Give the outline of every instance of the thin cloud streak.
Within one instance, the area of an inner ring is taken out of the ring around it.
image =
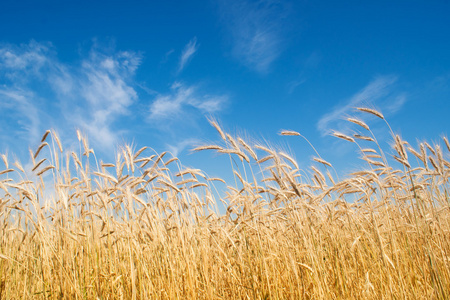
[[[404,94],[396,95],[392,99],[393,87],[394,83],[397,81],[397,77],[392,75],[378,77],[373,80],[365,87],[350,98],[342,105],[335,108],[330,112],[321,117],[317,124],[318,129],[322,135],[326,135],[331,131],[332,127],[336,128],[338,126],[340,130],[343,130],[343,117],[350,114],[354,109],[355,107],[363,105],[367,106],[371,106],[375,105],[380,107],[384,113],[395,113],[401,108],[406,101],[406,97]]]
[[[171,86],[171,93],[157,96],[150,106],[149,111],[149,121],[160,121],[166,119],[170,119],[183,114],[187,114],[187,110],[192,108],[204,114],[215,113],[223,109],[224,105],[228,102],[228,96],[219,96],[215,95],[213,96],[199,92],[197,87],[193,86],[186,86],[177,82]]]
[[[38,138],[41,133],[39,131],[40,120],[39,116],[42,115],[34,104],[32,100],[34,96],[31,92],[22,90],[2,88],[0,90],[0,104],[2,108],[2,112],[6,114],[7,113],[14,118],[14,123],[17,125],[15,134],[21,136],[30,143],[34,142]],[[0,129],[2,136],[8,138],[11,132],[7,132],[3,133],[4,128],[8,128],[7,124],[2,124],[2,129]]]
[[[230,33],[233,41],[233,47],[232,52],[234,56],[246,66],[258,72],[264,73],[268,72],[272,64],[282,52],[284,43],[283,34],[284,20],[287,14],[286,10],[281,4],[271,0],[254,2],[248,1],[219,1],[223,22]]]
[[[185,139],[175,144],[166,144],[166,146],[169,152],[175,157],[180,156],[178,155],[184,151],[184,150],[192,148],[196,145],[202,144],[200,140],[195,138],[188,138],[190,139]]]
[[[199,47],[197,44],[197,39],[195,36],[194,38],[190,40],[183,50],[181,55],[179,64],[178,73],[182,71],[192,58],[193,56],[197,51]]]

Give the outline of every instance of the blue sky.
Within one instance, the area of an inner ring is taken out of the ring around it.
[[[0,153],[13,153],[23,160],[27,159],[28,147],[35,148],[46,129],[54,127],[68,146],[75,142],[77,127],[86,133],[97,154],[112,159],[116,145],[133,142],[137,148],[146,145],[159,151],[170,150],[180,157],[184,164],[206,169],[215,176],[221,160],[212,155],[206,160],[199,154],[190,154],[189,149],[200,144],[218,142],[218,136],[205,117],[214,116],[229,132],[264,140],[291,150],[303,166],[308,166],[313,152],[302,139],[277,136],[280,129],[291,129],[300,132],[315,145],[323,157],[345,172],[354,168],[355,147],[328,135],[334,129],[351,134],[356,128],[343,121],[344,116],[356,116],[366,121],[386,145],[391,141],[384,122],[354,112],[353,107],[366,106],[381,110],[395,130],[415,146],[417,140],[433,142],[449,132],[450,84],[450,1],[232,1],[213,0],[199,1],[21,1],[2,0],[0,4]]]

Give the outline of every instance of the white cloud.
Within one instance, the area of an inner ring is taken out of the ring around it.
[[[214,113],[219,111],[222,109],[223,105],[227,100],[227,97],[223,96],[213,96],[205,95],[202,100],[195,99],[190,105],[194,106],[195,107],[201,111],[207,113]]]
[[[0,68],[5,69],[16,71],[17,70],[24,70],[28,68],[32,68],[36,70],[40,69],[48,60],[49,50],[50,44],[46,45],[32,41],[28,44],[23,44],[19,46],[5,45],[0,48]]]
[[[140,63],[140,55],[130,52],[118,52],[111,55],[106,55],[93,50],[89,58],[83,61],[80,69],[73,77],[79,93],[77,96],[79,102],[78,109],[78,113],[74,115],[73,120],[89,133],[89,136],[99,143],[107,147],[111,147],[117,142],[118,136],[117,132],[111,128],[115,122],[119,120],[122,116],[129,114],[129,109],[132,104],[136,102],[138,98],[137,93],[132,85],[134,73]]]
[[[8,84],[8,86],[14,86],[21,90],[27,90],[26,86],[32,81],[41,80],[45,80],[43,73],[54,67],[50,62],[54,57],[54,53],[52,50],[52,46],[49,42],[45,44],[32,41],[30,43],[18,45],[6,44],[0,45],[0,80],[3,78]]]
[[[131,74],[120,74],[117,70],[118,61],[110,57],[106,57],[97,61],[93,60],[85,61],[82,68],[83,76],[80,81],[81,87],[81,93],[84,99],[86,99],[94,110],[94,115],[97,119],[101,117],[106,119],[112,114],[124,114],[127,109],[137,97],[136,91],[124,81]]]
[[[300,78],[302,79],[294,80],[292,81],[287,84],[288,94],[292,94],[297,87],[300,86],[306,82],[306,78]]]
[[[163,64],[167,63],[168,59],[169,61],[169,57],[176,51],[174,49],[170,49],[170,50],[166,52],[163,58],[160,62],[160,64]]]
[[[259,72],[267,72],[275,59],[279,56],[282,51],[284,41],[283,34],[285,24],[284,20],[287,14],[285,7],[279,2],[271,0],[263,0],[254,2],[250,1],[229,1],[221,0],[220,4],[223,22],[231,34],[233,45],[232,53],[236,57],[246,66]]]
[[[189,41],[189,42],[185,47],[182,52],[180,59],[178,71],[179,73],[183,70],[187,63],[191,60],[193,56],[196,52],[198,50],[197,39],[195,36],[194,38]]]
[[[117,132],[114,132],[108,125],[103,122],[95,121],[91,121],[88,123],[86,123],[81,119],[78,124],[82,128],[87,132],[89,137],[93,137],[96,143],[103,146],[105,150],[106,149],[111,149],[117,142]]]
[[[3,74],[0,79],[15,89],[0,89],[1,104],[13,101],[18,104],[9,108],[19,113],[28,121],[24,123],[22,131],[28,131],[30,139],[36,138],[47,129],[55,125],[62,131],[80,128],[88,132],[92,139],[106,148],[112,147],[117,140],[119,133],[111,128],[123,116],[129,113],[129,108],[137,99],[137,94],[133,86],[133,76],[141,60],[140,55],[133,52],[113,52],[108,55],[103,53],[95,48],[91,50],[89,57],[83,59],[79,65],[71,65],[60,62],[57,58],[50,44],[43,44],[32,41],[28,44],[19,46],[7,45],[0,47],[0,69]],[[50,96],[50,92],[55,93],[56,97]],[[44,98],[53,97],[53,101]],[[53,113],[43,113],[49,110]]]
[[[375,106],[380,107],[381,111],[386,114],[398,112],[397,111],[402,107],[406,100],[406,96],[403,94],[396,94],[393,87],[394,83],[398,80],[396,76],[389,75],[377,77],[373,80],[365,87],[354,95],[343,104],[336,107],[330,112],[321,117],[317,124],[318,129],[322,135],[326,135],[332,129],[338,127],[342,130],[348,122],[344,123],[343,119],[353,111],[355,107],[362,106]]]
[[[177,82],[172,85],[170,94],[157,96],[150,106],[150,112],[149,119],[153,121],[172,118],[178,115],[185,114],[187,109],[193,108],[205,114],[219,112],[229,99],[225,96],[213,96],[205,94],[201,94],[195,86],[186,86]]]
[[[298,75],[297,74],[297,78],[291,81],[287,84],[287,88],[288,94],[292,94],[295,90],[298,87],[302,85],[308,80],[309,74],[310,74],[312,70],[316,69],[320,63],[322,59],[321,55],[316,50],[309,55],[303,63],[303,65]]]
[[[52,89],[60,96],[68,96],[73,92],[75,83],[69,70],[65,67],[61,65],[56,65],[55,71],[49,74],[47,79]]]
[[[407,100],[406,96],[403,92],[402,94],[396,96],[390,99],[388,103],[387,102],[384,110],[389,113],[395,113],[399,111],[403,106]]]
[[[166,146],[169,152],[175,157],[176,157],[187,148],[192,148],[196,145],[197,145],[201,144],[200,140],[193,138],[189,139],[186,139],[179,142],[173,145],[171,145],[167,144]]]
[[[14,133],[10,132],[5,132],[2,136],[10,137],[14,135],[18,135],[25,139],[30,143],[34,142],[34,140],[38,138],[41,132],[39,132],[40,118],[41,114],[33,102],[35,96],[32,92],[16,89],[0,88],[0,104],[2,108],[2,113],[5,119],[7,114],[13,126],[12,126],[6,130],[16,129]],[[0,132],[7,128],[6,124],[2,124],[2,128]]]
[[[0,147],[14,146],[18,148],[26,142],[26,146],[38,143],[43,132],[50,128],[56,129],[64,140],[71,144],[75,129],[80,129],[86,133],[95,148],[107,153],[133,128],[155,125],[160,130],[164,130],[164,124],[179,125],[178,129],[183,132],[183,139],[186,138],[186,123],[196,126],[197,116],[221,111],[229,99],[225,96],[206,93],[200,86],[190,86],[176,82],[165,95],[138,84],[135,79],[135,73],[141,62],[141,55],[128,51],[100,50],[95,44],[87,56],[81,57],[78,62],[66,63],[59,60],[56,52],[51,45],[32,42],[26,45],[0,45]],[[195,38],[185,49],[185,65],[198,47]],[[146,91],[145,96],[154,98],[153,102],[148,106],[140,101],[136,87]],[[170,126],[171,144],[179,134]],[[182,150],[182,145],[175,144],[174,149]],[[184,118],[172,118],[180,115]],[[19,137],[16,142],[13,138]]]

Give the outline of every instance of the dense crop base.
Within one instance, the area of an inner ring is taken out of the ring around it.
[[[225,198],[216,200],[213,183],[221,185],[218,179],[211,181],[200,170],[180,169],[176,161],[161,155],[150,155],[147,148],[134,153],[130,147],[125,146],[114,164],[98,163],[85,138],[79,135],[82,149],[79,154],[71,152],[65,155],[56,135],[52,132],[43,136],[43,146],[32,154],[33,172],[26,172],[19,163],[12,164],[3,156],[5,168],[0,173],[1,218],[0,271],[0,299],[226,299],[448,299],[450,287],[450,217],[448,188],[449,164],[440,147],[423,144],[420,150],[408,149],[407,143],[394,135],[397,170],[389,166],[383,151],[360,149],[368,169],[341,181],[331,177],[330,164],[319,157],[307,179],[288,155],[262,146],[251,146],[226,134],[213,122],[224,140],[224,146],[208,146],[198,150],[211,149],[229,155],[233,162],[236,183],[228,187]],[[416,156],[421,165],[413,169],[407,151]],[[219,215],[217,206],[223,204],[225,213]],[[299,135],[291,130],[283,135]],[[45,142],[50,135],[53,142]],[[353,197],[355,202],[344,201]],[[41,162],[40,156],[48,158]]]

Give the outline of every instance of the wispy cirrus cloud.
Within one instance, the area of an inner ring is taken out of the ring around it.
[[[7,44],[0,45],[0,104],[2,116],[0,123],[1,127],[0,131],[3,141],[8,143],[12,142],[11,137],[22,139],[30,143],[40,135],[39,128],[42,116],[46,113],[40,108],[42,101],[38,94],[27,87],[30,83],[30,77],[37,78],[42,78],[41,70],[48,67],[48,59],[53,55],[50,50],[51,44],[40,44],[32,41],[28,44],[24,44],[19,46]],[[24,76],[24,74],[29,74],[29,76]]]
[[[186,146],[182,142],[188,140],[193,128],[197,128],[198,115],[219,113],[226,105],[229,99],[226,95],[205,92],[204,87],[199,85],[187,85],[176,81],[167,93],[161,93],[143,86],[134,78],[141,63],[141,55],[135,52],[101,48],[95,44],[87,54],[68,64],[58,59],[55,47],[50,43],[31,42],[23,45],[0,45],[0,148],[15,147],[19,149],[24,142],[28,146],[39,142],[41,134],[50,128],[56,129],[65,140],[70,140],[77,128],[85,132],[96,147],[107,153],[119,142],[136,128],[152,127],[157,129],[155,135],[164,130],[164,136],[170,136],[170,143],[161,137],[162,142],[171,146],[174,152],[181,152]],[[186,46],[183,61],[184,66],[199,47],[194,39]],[[149,104],[147,99],[140,99],[137,88],[147,92],[144,96],[154,98]]]
[[[5,115],[0,122],[0,133],[3,140],[7,140],[7,142],[11,142],[11,137],[15,139],[18,137],[30,142],[34,142],[38,138],[41,133],[39,130],[41,114],[36,104],[35,95],[31,92],[22,90],[19,88],[14,88],[0,87],[0,104],[2,112]]]
[[[88,133],[103,144],[110,145],[114,144],[117,140],[117,136],[116,131],[111,128],[115,121],[128,114],[130,106],[137,101],[138,97],[132,83],[135,70],[136,70],[140,63],[140,56],[132,52],[118,52],[111,55],[105,55],[92,50],[90,57],[83,61],[81,69],[81,76],[78,80],[78,84],[80,88],[80,96],[85,101],[89,108],[89,114],[85,115],[81,114],[77,116],[79,122]]]
[[[134,89],[132,81],[134,73],[140,62],[140,55],[133,52],[114,52],[110,54],[105,54],[95,48],[91,49],[89,57],[85,58],[77,65],[71,65],[60,62],[57,57],[53,46],[49,43],[40,43],[33,41],[28,44],[18,45],[0,45],[0,68],[2,75],[0,81],[4,85],[0,87],[0,102],[4,108],[8,107],[15,119],[9,118],[3,121],[9,124],[27,124],[20,126],[13,126],[15,131],[20,131],[22,136],[26,136],[30,140],[37,139],[40,134],[50,127],[56,127],[62,131],[77,128],[85,130],[98,143],[106,147],[112,147],[117,140],[117,131],[112,129],[113,124],[122,116],[127,114],[130,106],[137,100],[137,94]]]
[[[166,147],[171,154],[175,157],[176,157],[183,151],[187,149],[192,148],[196,145],[202,144],[200,140],[195,138],[189,138],[180,141],[174,144],[166,144]]]
[[[222,21],[230,34],[233,43],[232,50],[232,54],[245,65],[250,68],[263,73],[267,72],[272,64],[283,50],[285,40],[284,37],[285,20],[288,13],[285,4],[278,1],[269,0],[253,1],[238,1],[234,0],[230,1],[220,0],[219,4]]]
[[[176,81],[171,87],[170,93],[158,95],[152,103],[151,103],[149,111],[149,121],[158,121],[170,119],[183,115],[188,114],[188,110],[194,109],[204,114],[212,114],[221,111],[228,101],[228,97],[224,95],[211,95],[201,92],[197,86],[187,86]]]
[[[296,78],[288,83],[287,86],[287,90],[288,94],[292,94],[296,89],[298,87],[302,85],[307,81],[309,76],[310,76],[311,71],[315,70],[321,62],[322,58],[319,52],[315,51],[314,51],[305,59],[302,65],[299,69],[300,69],[300,71]]]
[[[197,51],[199,47],[197,43],[197,39],[195,36],[194,38],[190,40],[186,46],[184,48],[181,54],[179,63],[178,72],[179,73],[182,71],[192,58],[193,56]]]
[[[379,107],[384,114],[391,114],[396,112],[403,106],[407,99],[405,94],[397,91],[393,88],[397,80],[397,77],[393,75],[385,75],[374,79],[362,89],[347,100],[342,104],[335,107],[332,111],[327,113],[321,117],[317,124],[318,129],[322,135],[326,135],[333,129],[338,129],[344,131],[347,129],[348,122],[344,121],[344,118],[352,113],[357,106],[374,106]]]
[[[161,134],[160,137],[164,144],[166,149],[176,156],[195,145],[201,144],[197,137],[202,135],[202,128],[199,124],[207,122],[205,116],[215,115],[223,111],[229,103],[229,99],[227,95],[221,94],[212,94],[205,92],[204,87],[197,85],[189,85],[179,82],[174,82],[167,93],[158,94],[148,106],[148,112],[146,120],[147,124],[156,129]]]
[[[7,44],[3,44],[0,49],[0,67],[6,71],[5,75],[11,78],[11,76],[15,75],[25,70],[37,72],[48,63],[49,55],[52,55],[51,50],[51,43],[38,43],[32,40],[29,44],[15,45]]]

